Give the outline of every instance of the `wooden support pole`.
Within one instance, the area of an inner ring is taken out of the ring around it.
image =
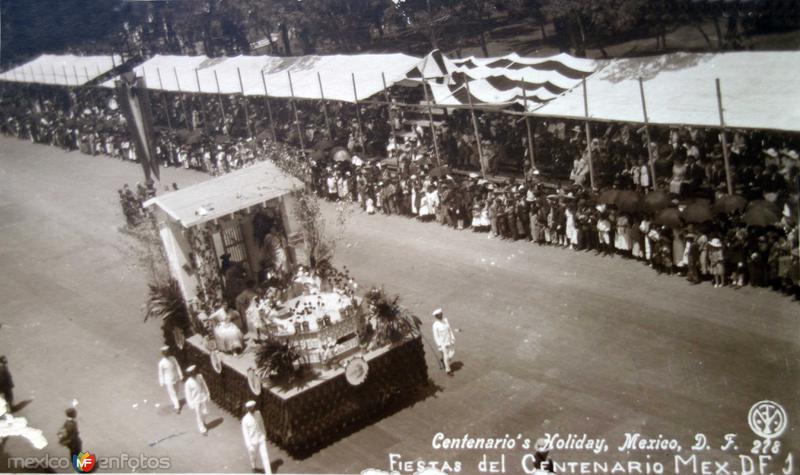
[[[195,67],[195,72],[196,84],[198,92],[198,96],[200,100],[201,104],[201,108],[203,124],[203,128],[204,132],[208,128],[206,107],[205,105],[205,101],[202,95],[202,91],[199,76],[199,70]]]
[[[480,132],[469,86],[469,82],[466,78],[464,83],[467,93],[468,101],[477,147],[482,177],[486,178],[488,170],[487,169],[488,163],[485,162],[482,147]]]
[[[269,125],[271,130],[273,141],[277,141],[275,127],[268,90],[264,71],[262,70],[260,71],[261,77],[264,90],[265,98],[268,114],[269,121]]]
[[[298,137],[301,148],[301,152],[304,156],[306,155],[305,148],[304,139],[304,135],[300,125],[299,116],[296,104],[294,93],[293,85],[291,75],[291,73],[288,69],[287,72],[289,82],[291,98],[291,103],[293,108]]]
[[[165,109],[165,113],[167,120],[168,129],[173,130],[171,118],[169,102],[167,96],[166,92],[163,85],[162,77],[160,72],[160,68],[156,68],[160,92]]]
[[[395,144],[395,151],[397,159],[397,166],[399,171],[400,165],[400,156],[397,132],[395,127],[395,123],[392,111],[392,106],[385,77],[385,73],[381,72],[382,83],[383,85],[383,90],[388,109],[388,118],[392,132],[392,136],[394,140]]]
[[[324,119],[328,136],[331,140],[333,138],[333,134],[327,110],[327,105],[325,99],[321,77],[321,73],[317,70],[317,76],[319,88]]]
[[[523,103],[526,115],[524,116],[525,120],[527,135],[528,146],[530,162],[530,168],[531,172],[536,172],[535,161],[535,150],[534,137],[532,131],[530,122],[530,118],[527,114],[528,110],[528,102],[526,90],[524,86],[525,82],[523,78],[522,84],[523,83],[522,89],[523,95]]]
[[[360,111],[360,104],[358,98],[356,85],[354,72],[352,72],[351,77],[354,95],[354,99],[356,108],[356,114],[357,122],[359,133],[359,140],[362,149],[362,153],[366,154],[366,141],[364,136],[362,123]]]
[[[184,124],[187,129],[194,129],[193,125],[188,114],[186,106],[186,97],[182,90],[180,83],[179,78],[176,67],[173,67],[173,73],[176,81],[176,85],[179,93],[179,97],[184,117]]]
[[[75,65],[73,63],[73,73],[75,78],[76,84],[75,84],[76,86],[80,85],[80,81],[78,75],[77,69]]]
[[[423,76],[422,80],[423,84],[423,89],[427,106],[432,137],[434,148],[435,156],[437,167],[440,166],[440,157],[434,122],[433,119],[433,114],[431,100],[430,100],[427,88],[428,87],[426,79]]]
[[[647,142],[648,158],[651,180],[652,189],[656,191],[656,179],[654,163],[655,162],[651,145],[651,139],[649,131],[649,120],[646,107],[646,104],[642,77],[638,78],[642,107],[645,126],[645,137]]]
[[[595,189],[595,178],[591,147],[591,135],[589,122],[588,99],[585,77],[582,81],[585,122],[585,130],[587,142],[587,155],[589,164],[590,180],[590,184],[593,190]]]
[[[243,83],[240,68],[236,67],[237,74],[240,86],[240,90],[243,100],[245,120],[246,125],[249,137],[252,138],[254,135],[251,127],[248,108],[248,104],[247,99],[244,93]]]
[[[733,189],[732,178],[730,168],[730,162],[724,119],[723,107],[722,103],[720,81],[718,77],[715,81],[716,87],[716,91],[720,122],[721,132],[721,137],[724,161],[727,187],[727,191],[729,195],[733,195]]]
[[[216,69],[213,70],[217,91],[217,96],[218,102],[222,116],[223,120],[223,131],[225,131],[227,136],[229,135],[227,127],[225,125],[227,122],[227,118],[223,102],[222,101],[222,96],[218,76]]]

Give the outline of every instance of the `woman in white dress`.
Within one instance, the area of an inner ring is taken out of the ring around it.
[[[255,334],[256,338],[260,338],[262,333],[267,333],[267,328],[261,315],[261,310],[258,304],[258,297],[253,297],[245,312],[246,315],[247,325],[250,332]]]
[[[240,353],[244,347],[244,338],[241,331],[231,320],[229,315],[225,314],[222,321],[214,328],[214,333],[218,347],[222,352],[231,352]]]
[[[577,229],[574,210],[572,206],[567,206],[565,210],[565,214],[566,220],[565,229],[567,242],[570,248],[573,249],[578,246],[578,231]]]
[[[617,218],[616,223],[615,244],[615,248],[623,253],[627,253],[631,251],[630,226],[630,222],[628,216],[624,214],[620,214]]]

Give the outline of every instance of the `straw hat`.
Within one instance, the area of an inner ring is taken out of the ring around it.
[[[722,243],[719,238],[713,238],[708,244],[709,246],[718,248],[722,247]]]

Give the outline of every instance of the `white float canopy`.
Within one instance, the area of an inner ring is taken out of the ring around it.
[[[680,53],[656,56],[612,60],[586,79],[589,119],[597,120],[644,123],[638,78],[642,77],[649,122],[655,124],[718,127],[720,123],[715,80],[720,79],[724,119],[726,127],[791,131],[800,131],[800,90],[796,73],[800,70],[800,52],[732,52],[711,54]],[[546,104],[529,108],[536,116],[584,119],[583,87],[580,84]]]
[[[0,74],[0,80],[6,81],[67,86],[81,86],[121,65],[122,61],[121,55],[109,55],[87,56],[43,54],[35,59],[24,64],[11,69]]]
[[[262,161],[248,167],[166,194],[155,197],[145,202],[144,207],[156,206],[162,210],[173,220],[188,228],[229,215],[246,208],[259,205],[272,199],[280,197],[302,187],[301,182],[281,171],[269,161]]]

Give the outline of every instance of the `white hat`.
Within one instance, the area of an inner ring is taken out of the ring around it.
[[[435,316],[439,316],[443,314],[443,312],[441,308],[438,308],[432,312],[432,315]]]
[[[256,402],[252,400],[250,400],[246,402],[244,406],[249,409],[249,408],[253,408],[256,406]]]
[[[713,247],[722,247],[722,243],[719,238],[713,238],[708,244]]]
[[[778,153],[774,148],[770,148],[766,150],[765,149],[764,153],[769,156],[773,158],[777,158],[778,157]]]
[[[159,349],[163,352],[169,351],[170,347],[166,345],[164,346],[163,346]]]
[[[196,365],[190,365],[190,366],[186,368],[186,372],[189,373],[194,372],[196,369]]]
[[[794,150],[791,150],[786,153],[786,156],[795,160],[796,160],[800,159],[800,154],[798,154],[798,152]]]

